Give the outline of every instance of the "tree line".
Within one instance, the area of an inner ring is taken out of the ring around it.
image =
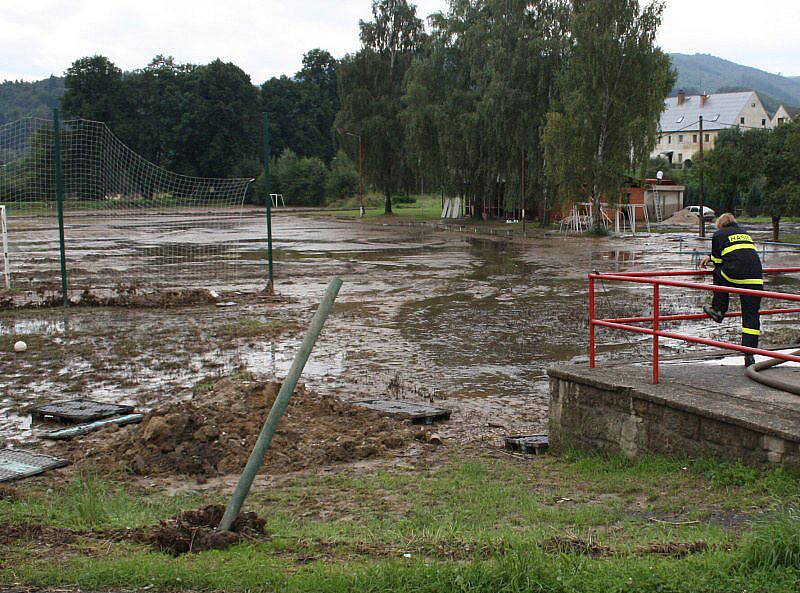
[[[643,6],[635,0],[450,0],[447,10],[427,17],[427,25],[407,0],[373,0],[371,20],[360,22],[361,49],[338,60],[322,49],[308,51],[298,74],[273,78],[257,88],[239,67],[218,60],[202,66],[176,64],[172,58],[158,56],[143,69],[124,73],[102,55],[78,59],[67,72],[63,108],[66,113],[107,122],[126,144],[153,162],[180,173],[213,176],[260,176],[261,111],[269,113],[274,162],[269,187],[314,204],[341,191],[353,192],[354,163],[359,137],[363,145],[365,178],[370,188],[383,194],[385,212],[391,213],[393,195],[411,191],[424,179],[426,187],[464,198],[472,215],[547,213],[559,200],[616,194],[624,175],[644,169],[655,138],[659,113],[675,79],[668,57],[654,44],[664,8],[660,0]],[[263,174],[257,188],[265,188]]]

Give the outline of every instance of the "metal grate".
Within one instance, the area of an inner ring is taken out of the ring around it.
[[[80,424],[76,426],[64,429],[49,432],[42,434],[42,438],[53,440],[67,440],[93,432],[101,429],[112,424],[119,426],[124,426],[141,422],[144,416],[143,414],[128,414],[130,415],[119,416],[100,420],[85,424]]]
[[[128,414],[134,411],[134,406],[104,403],[87,400],[73,400],[69,401],[57,402],[33,408],[31,413],[34,417],[60,420],[66,422],[87,422],[124,414]]]
[[[0,451],[0,482],[5,482],[24,478],[40,474],[48,470],[63,467],[69,464],[67,461],[49,456],[23,450],[7,449]]]
[[[355,406],[367,409],[391,416],[410,420],[414,423],[421,423],[430,424],[436,421],[449,419],[451,414],[451,410],[420,404],[416,404],[398,401],[378,400],[366,400],[364,401],[355,402]]]
[[[528,436],[510,436],[505,438],[505,445],[507,449],[537,455],[545,453],[549,447],[549,435],[530,435]]]

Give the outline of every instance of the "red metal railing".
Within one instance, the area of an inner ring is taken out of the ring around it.
[[[764,298],[800,303],[800,295],[770,291],[712,285],[703,283],[666,279],[666,277],[684,277],[707,276],[713,273],[709,270],[688,271],[634,272],[616,273],[589,273],[590,367],[594,369],[596,362],[596,327],[603,327],[653,336],[653,384],[659,383],[659,337],[706,345],[745,353],[756,354],[787,361],[800,362],[800,357],[777,352],[662,330],[660,324],[669,322],[708,318],[704,313],[660,316],[660,287],[664,286],[715,292],[726,292],[734,294],[750,294]],[[601,319],[595,317],[595,280],[624,283],[648,284],[653,286],[653,316]],[[761,310],[760,315],[769,315],[791,313],[800,313],[800,307],[790,308]],[[763,270],[765,275],[771,275],[785,273],[800,273],[800,268],[771,268]],[[652,322],[652,328],[632,324]],[[726,314],[726,317],[741,317],[740,312]]]

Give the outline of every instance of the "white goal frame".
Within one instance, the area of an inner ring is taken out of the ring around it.
[[[9,255],[6,210],[6,205],[0,205],[0,225],[2,237],[2,256],[4,268],[5,288],[10,289],[11,288]]]

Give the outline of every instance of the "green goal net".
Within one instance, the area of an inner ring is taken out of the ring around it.
[[[118,139],[104,123],[78,119],[64,121],[60,126],[60,154],[66,266],[69,292],[99,289],[133,290],[194,287],[221,288],[235,284],[239,272],[242,242],[254,239],[243,235],[241,221],[244,199],[251,179],[200,178],[173,173],[142,158]],[[53,121],[27,118],[0,126],[0,206],[4,206],[7,228],[4,244],[8,255],[0,260],[0,279],[8,273],[13,288],[38,294],[60,290],[61,283],[56,152]]]

